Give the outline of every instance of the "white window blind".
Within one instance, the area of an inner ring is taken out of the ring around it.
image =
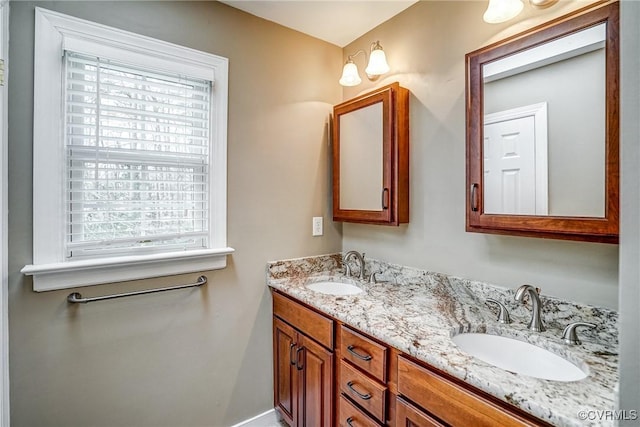
[[[66,118],[65,143],[67,195],[66,258],[78,258],[207,248],[209,232],[209,200],[210,110],[211,82],[142,69],[111,61],[66,51],[65,56],[66,75],[65,92]]]

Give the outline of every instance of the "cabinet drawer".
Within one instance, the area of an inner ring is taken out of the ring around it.
[[[282,319],[329,349],[333,349],[334,343],[333,324],[333,320],[327,318],[276,292],[272,292],[273,300],[273,311],[274,315]]]
[[[341,360],[340,379],[340,388],[341,392],[348,396],[357,404],[367,411],[381,422],[384,423],[385,419],[385,404],[387,387],[381,385],[356,369],[343,360]]]
[[[504,427],[542,425],[527,420],[502,408],[493,402],[483,398],[464,388],[404,358],[399,355],[398,360],[398,393],[417,403],[428,411],[447,423],[454,426],[494,427],[498,425]]]
[[[354,365],[367,372],[380,381],[384,383],[387,379],[387,374],[386,370],[387,364],[387,348],[360,334],[342,325],[341,330],[341,355],[344,359],[348,360]]]
[[[375,421],[359,409],[343,395],[340,397],[339,418],[340,427],[380,427],[379,423]]]
[[[397,398],[396,403],[396,427],[444,427],[444,425],[402,399]]]

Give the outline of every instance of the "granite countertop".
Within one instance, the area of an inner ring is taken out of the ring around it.
[[[526,329],[531,316],[530,308],[514,301],[514,291],[483,283],[367,259],[367,271],[378,271],[380,283],[352,282],[363,289],[362,293],[349,296],[326,295],[309,290],[305,286],[312,281],[344,280],[341,253],[322,256],[272,262],[267,265],[267,285],[293,297],[416,358],[504,401],[556,426],[612,426],[614,422],[605,412],[615,409],[618,372],[617,312],[605,308],[582,305],[545,296],[542,289],[543,317],[547,330],[538,334]],[[490,365],[463,352],[451,341],[451,337],[462,332],[483,332],[520,339],[544,348],[571,361],[590,374],[584,380],[571,382],[550,381],[513,373]],[[567,347],[561,340],[563,328],[573,321],[586,321],[598,324],[595,330],[580,329],[579,334],[582,344]],[[486,298],[495,298],[507,306],[513,323],[505,326],[496,321],[496,309],[485,304]]]

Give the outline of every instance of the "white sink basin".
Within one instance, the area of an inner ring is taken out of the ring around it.
[[[511,372],[522,374],[542,379],[558,381],[576,381],[586,378],[587,374],[571,362],[544,349],[528,343],[507,337],[480,333],[464,333],[452,337],[453,342],[463,351],[485,362]]]
[[[332,295],[353,295],[361,293],[362,289],[352,284],[342,282],[330,281],[323,281],[311,283],[306,285],[307,288],[313,291],[325,294]]]

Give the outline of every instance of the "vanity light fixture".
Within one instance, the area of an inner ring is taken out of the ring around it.
[[[507,21],[517,16],[522,10],[524,6],[522,0],[489,0],[489,4],[483,16],[483,20],[488,23],[495,24]]]
[[[489,0],[489,4],[483,16],[485,22],[493,24],[505,22],[517,16],[523,9],[524,5],[522,0]],[[545,9],[555,4],[560,0],[529,0],[529,4],[536,9]]]
[[[391,69],[387,63],[385,54],[378,40],[371,44],[368,64],[365,71],[369,80],[374,81],[381,75],[386,73]],[[361,53],[365,54],[366,58],[366,52],[362,49],[349,56],[343,68],[343,72],[339,82],[342,86],[355,86],[361,83],[361,79],[357,67],[353,61],[354,58]]]

